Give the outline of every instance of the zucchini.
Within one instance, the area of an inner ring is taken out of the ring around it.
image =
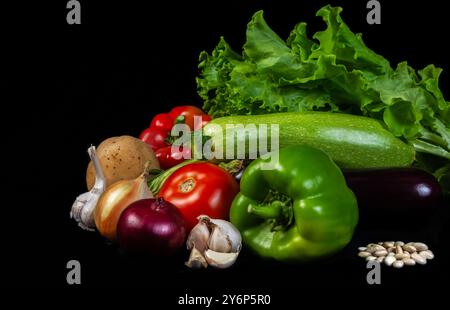
[[[238,137],[227,125],[245,125],[254,124],[257,132],[263,129],[262,124],[266,124],[268,129],[268,136],[270,137],[270,124],[279,124],[279,147],[282,148],[290,145],[305,144],[323,150],[340,166],[344,168],[370,168],[407,167],[411,165],[416,157],[414,147],[397,138],[385,128],[383,124],[377,120],[365,117],[346,114],[323,112],[289,112],[258,115],[245,115],[216,118],[206,125],[204,129],[204,135],[210,136],[213,147],[223,142],[223,158],[230,159],[225,157],[225,146],[230,142],[234,142],[235,151],[238,145],[245,145],[246,158],[249,158],[248,145],[252,143],[259,143],[258,136],[248,134]],[[270,152],[270,138],[267,145]],[[257,153],[262,156],[262,151]],[[230,137],[235,141],[229,141]]]

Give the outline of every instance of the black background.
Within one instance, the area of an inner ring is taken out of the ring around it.
[[[324,27],[320,18],[314,17],[315,12],[327,3],[344,7],[343,18],[354,32],[362,32],[367,45],[391,61],[392,66],[404,60],[417,69],[431,63],[444,68],[440,85],[448,99],[450,72],[446,43],[448,24],[445,8],[441,6],[442,1],[429,1],[416,4],[404,1],[382,1],[382,25],[366,24],[366,1],[242,1],[166,1],[153,5],[134,2],[82,1],[82,25],[66,25],[66,0],[24,7],[4,26],[5,50],[3,83],[9,95],[3,102],[2,124],[6,146],[3,153],[6,183],[1,226],[2,246],[0,265],[2,286],[66,286],[67,260],[78,259],[82,266],[82,286],[128,286],[193,288],[198,287],[221,288],[220,292],[242,288],[248,293],[257,292],[256,286],[267,292],[276,287],[340,286],[367,287],[365,261],[356,257],[356,247],[370,242],[388,240],[423,241],[429,243],[437,257],[427,265],[397,270],[382,268],[382,286],[420,285],[439,286],[449,279],[448,266],[448,212],[445,208],[425,218],[404,213],[385,220],[395,223],[386,230],[383,223],[360,226],[351,244],[341,253],[327,261],[301,266],[289,266],[263,261],[244,251],[234,268],[223,271],[214,270],[190,271],[182,265],[187,256],[163,262],[144,258],[130,258],[123,255],[96,234],[82,231],[69,218],[70,207],[76,196],[85,191],[85,171],[88,160],[86,149],[91,144],[97,144],[107,137],[127,134],[136,136],[146,127],[157,112],[168,111],[174,106],[185,103],[201,106],[195,83],[199,53],[203,50],[211,51],[222,35],[238,51],[244,42],[246,25],[256,10],[264,9],[267,23],[285,39],[297,21],[307,21],[310,34]]]

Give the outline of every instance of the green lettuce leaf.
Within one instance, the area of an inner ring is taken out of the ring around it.
[[[246,40],[241,53],[234,52],[222,37],[219,43],[212,53],[201,52],[199,65],[200,73],[197,79],[198,92],[204,103],[203,109],[214,117],[241,114],[260,114],[291,111],[330,111],[363,115],[381,120],[394,135],[415,146],[418,152],[432,154],[431,161],[438,157],[443,158],[445,165],[450,159],[450,102],[445,100],[439,87],[439,77],[442,71],[432,64],[417,72],[405,62],[401,62],[394,70],[386,59],[368,48],[362,40],[362,35],[353,33],[340,17],[342,9],[338,7],[325,6],[318,11],[316,15],[322,18],[326,26],[324,30],[316,32],[312,38],[308,37],[306,23],[301,22],[296,25],[286,40],[279,37],[267,24],[261,11],[256,12],[247,27]],[[434,173],[443,165],[441,161],[435,160],[440,166],[432,168]],[[422,156],[417,156],[419,163]],[[427,167],[430,160],[427,156]]]
[[[338,7],[332,7],[328,5],[320,9],[315,16],[321,16],[327,26],[325,30],[317,33],[312,37],[320,42],[319,46],[314,50],[312,56],[327,54],[335,55],[338,63],[343,64],[349,69],[354,69],[369,70],[377,74],[383,74],[391,71],[389,63],[386,59],[372,51],[364,44],[361,34],[354,34],[343,21],[340,15],[342,8]]]

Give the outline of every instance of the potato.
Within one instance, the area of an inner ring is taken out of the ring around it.
[[[144,170],[146,162],[150,161],[150,168],[159,169],[159,164],[150,146],[144,142],[131,136],[121,136],[106,139],[98,146],[96,151],[106,179],[106,187],[120,180],[133,179],[139,176]],[[87,169],[86,179],[88,190],[92,188],[95,182],[95,172],[92,161],[90,162]]]

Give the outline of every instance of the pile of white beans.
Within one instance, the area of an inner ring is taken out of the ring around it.
[[[385,242],[371,243],[364,247],[358,247],[359,252],[358,256],[364,258],[368,261],[374,260],[380,263],[383,263],[388,266],[392,266],[395,268],[401,268],[404,266],[412,266],[417,264],[424,265],[430,260],[434,258],[434,254],[428,247],[426,244],[419,242],[413,242],[405,243],[401,241],[387,241]]]

